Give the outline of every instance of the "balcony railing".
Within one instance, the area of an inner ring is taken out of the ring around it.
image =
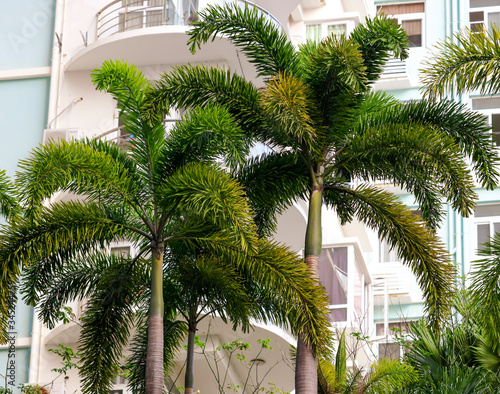
[[[408,76],[407,68],[407,64],[406,60],[402,60],[394,58],[388,60],[380,77],[381,79],[398,78],[404,78]]]
[[[198,7],[198,0],[114,0],[97,13],[97,39],[122,32],[150,27],[171,25],[186,26],[197,19]],[[235,2],[241,6],[248,5],[259,9],[268,19],[281,28],[281,25],[277,19],[261,7],[246,0],[238,0]],[[214,3],[222,4],[228,2],[228,0],[214,0]]]
[[[374,296],[383,296],[385,293],[384,281],[387,281],[387,289],[389,296],[396,296],[409,294],[411,290],[410,279],[411,274],[408,268],[399,263],[383,263],[372,268],[371,272],[374,282],[380,283],[373,287],[373,292]]]

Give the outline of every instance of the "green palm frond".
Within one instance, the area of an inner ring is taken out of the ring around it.
[[[497,376],[500,371],[500,346],[497,341],[494,340],[495,334],[491,335],[490,330],[486,328],[483,334],[478,336],[478,341],[475,346],[474,351],[476,357],[479,361],[480,365],[486,369],[496,374]]]
[[[390,57],[395,57],[403,60],[408,57],[408,40],[406,31],[400,25],[394,24],[393,19],[385,15],[380,15],[375,18],[366,20],[364,24],[358,25],[350,35],[359,44],[359,49],[362,54],[367,71],[366,74],[368,81],[373,82],[379,78],[386,62]]]
[[[17,198],[15,188],[6,174],[5,170],[0,170],[0,214],[8,219],[15,216],[21,212],[21,207]]]
[[[337,95],[346,92],[357,93],[365,90],[366,76],[366,68],[358,45],[353,39],[347,38],[344,34],[339,37],[331,35],[318,44],[309,42],[299,48],[300,63],[304,73],[303,77],[308,87],[314,92],[314,96],[320,105],[324,106],[328,102]]]
[[[446,198],[456,210],[465,216],[469,215],[475,205],[476,194],[473,190],[475,185],[459,148],[453,139],[428,127],[410,123],[404,123],[399,125],[393,124],[387,126],[371,127],[349,140],[347,147],[338,158],[333,168],[337,167],[341,169],[342,174],[350,174],[352,178],[365,179],[389,179],[396,183],[400,184],[403,189],[414,194],[416,199],[420,205],[424,219],[434,228],[438,227],[442,219],[442,197]]]
[[[248,154],[250,148],[248,140],[237,123],[229,113],[227,109],[216,104],[210,104],[203,108],[195,107],[182,120],[175,125],[167,138],[166,158],[162,160],[169,169],[168,174],[183,165],[194,162],[212,162],[219,159],[224,160],[227,165],[233,168],[244,163],[245,158]]]
[[[257,300],[256,305],[260,307],[258,319],[265,322],[269,322],[285,328],[289,327],[294,335],[302,334],[305,342],[311,345],[317,355],[327,354],[331,346],[332,334],[326,314],[328,301],[324,289],[311,280],[307,267],[298,256],[287,248],[270,241],[260,240],[257,255],[246,257],[240,261],[246,265],[240,267],[255,287]]]
[[[141,188],[150,190],[150,195],[154,194],[155,176],[158,172],[157,167],[162,165],[161,161],[165,145],[163,120],[166,114],[162,112],[153,118],[147,114],[145,105],[151,86],[149,81],[140,70],[134,66],[122,61],[106,61],[101,68],[92,72],[93,81],[97,89],[112,94],[117,101],[120,112],[120,118],[124,125],[124,130],[130,137],[130,153],[140,176],[145,179]]]
[[[240,168],[233,174],[244,187],[255,214],[254,219],[261,235],[268,236],[276,229],[276,217],[297,200],[307,196],[307,184],[309,175],[297,155],[291,152],[283,152],[281,153],[271,153],[248,160],[246,165]]]
[[[428,126],[455,139],[460,148],[472,161],[472,167],[482,186],[488,189],[493,189],[498,181],[498,154],[491,139],[490,128],[485,122],[483,116],[469,109],[465,105],[451,101],[443,100],[438,103],[432,103],[426,100],[420,100],[403,103],[390,109],[376,118],[371,118],[370,123],[390,125],[411,122]]]
[[[37,226],[33,226],[31,222],[26,220],[20,220],[13,226],[4,229],[4,235],[1,240],[1,250],[2,272],[1,283],[2,295],[0,305],[0,313],[8,315],[7,303],[9,298],[9,287],[18,279],[20,266],[39,263],[50,265],[45,268],[50,273],[53,268],[46,268],[52,266],[62,266],[64,260],[69,259],[83,253],[95,251],[97,247],[102,247],[117,237],[121,237],[128,233],[124,225],[111,222],[100,208],[92,204],[84,204],[73,202],[55,205],[50,211],[46,209],[42,210],[42,216]],[[0,330],[4,330],[4,325]]]
[[[436,45],[432,54],[427,58],[421,71],[422,77],[424,95],[433,99],[443,97],[448,93],[480,90],[480,94],[493,94],[498,93],[500,86],[500,31],[498,26],[493,26],[491,30],[473,31],[466,27],[454,35],[454,40],[450,39],[441,42]]]
[[[337,380],[338,385],[342,386],[346,383],[347,379],[347,365],[346,342],[346,334],[344,329],[339,339],[339,342],[337,352],[335,356],[335,373]]]
[[[165,213],[175,210],[182,215],[199,217],[215,225],[220,228],[229,230],[227,234],[234,239],[235,245],[249,252],[255,249],[255,226],[252,220],[252,213],[241,186],[225,172],[215,167],[202,164],[191,164],[182,168],[166,180],[159,190],[161,197],[160,206]]]
[[[112,389],[113,381],[119,367],[124,348],[128,341],[135,319],[134,305],[143,279],[140,271],[131,269],[126,265],[120,264],[119,268],[106,272],[100,282],[97,291],[92,294],[82,319],[82,330],[79,343],[79,351],[82,355],[80,373],[83,392],[89,393],[104,392]]]
[[[308,112],[308,94],[307,89],[303,82],[293,76],[279,74],[267,81],[266,89],[261,92],[260,99],[261,108],[268,118],[274,129],[274,137],[280,145],[291,146],[295,149],[300,149],[301,144],[307,146],[308,150],[314,149],[312,143],[316,136],[316,132],[310,116]]]
[[[229,111],[239,122],[242,129],[249,135],[260,135],[263,141],[270,139],[272,133],[263,126],[263,119],[258,100],[258,92],[252,83],[247,81],[242,77],[228,70],[213,67],[209,68],[199,65],[194,66],[182,66],[174,67],[172,72],[163,75],[157,83],[148,100],[151,114],[158,112],[157,107],[161,107],[166,101],[182,108],[193,108],[199,106],[204,106],[209,103],[216,103],[226,107]]]
[[[121,164],[122,157],[116,159],[99,150],[94,149],[95,144],[89,144],[85,142],[74,141],[68,142],[62,140],[55,143],[50,143],[36,148],[27,159],[20,161],[21,172],[17,176],[17,184],[23,197],[21,201],[26,207],[29,217],[36,216],[37,210],[46,199],[50,198],[56,191],[69,191],[99,201],[107,201],[110,205],[118,202],[125,203],[131,206],[141,205],[138,194],[138,188],[141,182],[130,170],[130,166]]]
[[[281,28],[277,23],[271,20],[256,7],[246,4],[242,8],[233,3],[228,3],[222,6],[210,5],[198,14],[199,20],[193,22],[193,28],[187,33],[191,36],[188,42],[193,53],[211,39],[214,40],[218,34],[222,34],[240,48],[257,70],[259,76],[270,76],[285,72],[296,73],[297,58],[294,48]]]
[[[414,368],[410,364],[403,363],[399,360],[392,360],[382,359],[377,361],[372,365],[368,374],[364,379],[364,392],[368,393],[381,394],[396,392],[406,386],[415,383],[418,379],[418,375]]]
[[[418,284],[423,290],[431,325],[435,330],[442,324],[449,312],[452,301],[454,269],[449,262],[449,257],[445,249],[434,234],[422,223],[410,211],[397,197],[383,190],[363,185],[354,190],[339,185],[325,186],[324,200],[326,204],[336,209],[343,222],[355,217],[369,227],[377,231],[380,238],[387,241],[391,248],[396,248],[404,263],[408,265],[417,278]]]
[[[81,300],[91,296],[105,275],[112,275],[114,270],[119,270],[122,265],[129,265],[132,270],[131,262],[120,257],[101,252],[86,256],[85,259],[74,259],[66,261],[63,265],[52,265],[43,263],[31,265],[23,272],[21,290],[25,301],[31,305],[35,304],[39,307],[41,320],[51,329],[55,326],[59,318],[58,313],[65,304],[75,300]]]

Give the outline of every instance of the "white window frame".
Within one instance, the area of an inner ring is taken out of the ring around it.
[[[477,112],[482,115],[484,115],[487,119],[487,124],[491,126],[492,126],[492,115],[500,115],[500,107],[498,108],[494,108],[482,109],[474,110]],[[496,146],[500,148],[500,129],[494,133],[493,130],[490,131],[492,140],[496,142]],[[483,97],[479,98],[472,98],[471,101],[471,107],[472,109],[472,104],[474,100],[479,100],[491,98],[499,98],[500,100],[500,97]],[[493,137],[493,134],[497,134],[497,139],[495,140]]]
[[[495,233],[494,226],[496,224],[500,224],[500,215],[496,216],[480,217],[474,219],[474,243],[473,248],[475,256],[478,256],[478,250],[482,247],[477,243],[479,242],[478,231],[478,225],[489,225],[489,235],[490,239]]]
[[[320,21],[313,21],[306,23],[306,30],[305,35],[306,39],[308,39],[307,35],[307,31],[308,27],[313,26],[320,26],[321,31],[320,36],[320,40],[322,40],[328,36],[328,27],[335,25],[337,26],[342,25],[346,25],[346,30],[345,34],[348,36],[353,30],[355,28],[355,24],[353,20],[334,20],[336,21],[328,20],[324,20]]]
[[[469,21],[468,19],[469,26],[472,31],[472,25],[475,24],[482,23],[479,21],[475,22],[471,22],[470,19],[470,13],[477,12],[483,12],[484,14],[484,20],[482,21],[483,25],[484,25],[488,26],[488,30],[490,30],[491,23],[490,20],[490,14],[495,13],[500,13],[500,5],[496,6],[474,7],[469,7]]]

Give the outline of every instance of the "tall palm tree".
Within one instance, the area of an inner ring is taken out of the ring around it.
[[[259,225],[270,231],[273,227],[273,218],[296,198],[306,198],[309,204],[304,256],[312,276],[317,278],[322,241],[321,226],[321,210],[323,205],[334,208],[343,224],[356,219],[373,229],[395,249],[415,273],[423,290],[431,324],[435,327],[444,319],[451,298],[453,270],[446,252],[433,233],[443,216],[442,203],[446,201],[461,214],[468,215],[473,209],[475,196],[471,172],[475,173],[483,186],[493,189],[497,180],[495,152],[489,141],[488,130],[479,116],[452,102],[443,102],[434,105],[424,100],[401,103],[385,93],[372,93],[371,87],[381,74],[385,62],[392,54],[404,60],[407,55],[407,34],[389,18],[382,16],[360,25],[348,36],[331,36],[319,43],[308,42],[296,50],[282,31],[255,8],[227,4],[223,6],[210,6],[200,13],[190,32],[189,44],[193,53],[203,44],[221,34],[242,50],[266,84],[262,89],[229,70],[188,65],[176,67],[172,72],[163,76],[152,95],[151,114],[167,105],[190,108],[215,103],[223,104],[237,120],[249,139],[265,144],[275,150],[235,170],[255,206]],[[296,393],[316,393],[316,366],[313,348],[299,337],[296,374]],[[397,197],[374,186],[372,182],[379,178],[390,179],[414,195],[420,207],[425,224],[419,221]],[[472,167],[466,165],[466,157],[471,157]]]
[[[498,26],[494,25],[490,30],[475,31],[465,28],[454,35],[454,39],[448,39],[436,45],[435,51],[424,64],[422,71],[422,81],[424,85],[424,94],[433,97],[444,97],[446,93],[478,90],[483,94],[494,94],[500,92],[500,31]]]
[[[79,141],[52,143],[35,149],[29,158],[21,162],[18,183],[26,213],[24,217],[5,229],[1,241],[2,285],[17,278],[21,263],[32,267],[26,300],[34,306],[50,287],[50,281],[58,272],[68,280],[54,293],[57,306],[69,298],[92,295],[88,314],[83,320],[82,337],[84,360],[82,369],[84,390],[88,392],[103,392],[109,390],[113,375],[112,368],[116,363],[134,322],[135,297],[140,298],[140,281],[149,278],[148,299],[146,377],[145,391],[149,393],[162,393],[164,377],[164,292],[163,285],[164,255],[172,244],[181,243],[189,250],[202,250],[223,260],[234,261],[249,275],[253,275],[271,288],[294,296],[301,313],[277,314],[267,317],[280,323],[293,322],[293,331],[309,330],[320,335],[328,331],[326,323],[321,316],[325,303],[321,303],[322,295],[302,281],[303,289],[293,285],[283,276],[289,271],[285,264],[284,272],[269,277],[265,274],[274,267],[264,262],[283,263],[290,255],[257,238],[252,212],[240,186],[224,171],[209,162],[211,156],[229,150],[229,161],[241,162],[239,146],[234,147],[236,139],[226,140],[231,131],[224,123],[224,111],[214,108],[191,114],[194,128],[216,119],[210,130],[218,129],[222,137],[218,140],[213,139],[209,147],[194,148],[184,155],[185,146],[165,138],[165,131],[162,122],[145,122],[143,107],[151,84],[138,69],[120,62],[107,62],[93,74],[93,81],[98,89],[112,94],[119,104],[126,133],[133,135],[130,151],[125,152],[112,143],[100,141]],[[128,239],[139,249],[137,256],[131,260],[106,261],[100,251],[115,239]],[[42,204],[57,191],[66,191],[84,197],[83,201],[58,202],[46,207]],[[76,266],[76,282],[69,279],[67,264],[83,259],[102,268],[101,272],[94,270],[94,277],[80,262]],[[321,347],[318,338],[312,335],[312,342]],[[47,316],[49,324],[53,318],[49,309]],[[107,341],[110,347],[101,346]]]

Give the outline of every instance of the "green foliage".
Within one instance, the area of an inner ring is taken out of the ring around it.
[[[53,349],[49,349],[49,351],[61,357],[62,359],[61,364],[62,364],[61,368],[54,368],[51,370],[58,373],[61,375],[66,375],[68,370],[74,368],[78,369],[79,368],[78,364],[73,362],[73,359],[78,359],[82,356],[80,354],[75,352],[73,349],[62,344],[58,344],[58,348]]]
[[[386,94],[372,93],[369,86],[379,77],[387,58],[394,56],[404,59],[408,56],[408,40],[403,29],[386,16],[378,16],[357,27],[350,36],[329,37],[319,43],[308,42],[296,51],[272,22],[268,22],[255,8],[227,5],[206,8],[189,34],[192,51],[221,33],[244,52],[264,78],[265,88],[259,88],[230,71],[199,66],[181,66],[163,77],[149,94],[152,100],[147,110],[152,115],[169,104],[185,108],[224,106],[239,126],[244,136],[269,148],[265,154],[233,169],[254,202],[255,218],[261,234],[270,234],[275,227],[275,215],[281,213],[297,199],[311,197],[313,190],[322,194],[322,201],[337,212],[343,223],[356,219],[378,231],[380,238],[387,240],[417,276],[425,294],[427,310],[434,330],[445,321],[451,304],[454,272],[447,253],[434,233],[444,216],[443,205],[446,201],[461,214],[467,216],[472,212],[475,202],[473,175],[487,188],[494,188],[498,179],[497,158],[483,120],[464,107],[450,102],[434,103],[424,100],[402,104]],[[380,178],[392,181],[414,195],[423,213],[424,222],[411,218],[411,212],[393,196],[371,187],[370,183]],[[309,231],[307,245],[320,245],[321,233]],[[310,216],[308,222],[319,222],[321,218]],[[306,247],[305,255],[316,254]]]
[[[407,345],[406,360],[418,371],[419,379],[405,388],[404,393],[432,393],[436,392],[449,393],[497,393],[500,387],[500,381],[497,371],[489,368],[489,358],[495,354],[495,347],[488,347],[485,339],[491,335],[495,335],[496,328],[483,326],[483,320],[479,318],[484,313],[482,305],[476,305],[473,293],[462,290],[457,296],[454,305],[456,314],[440,332],[432,331],[424,321],[411,325],[410,343]]]
[[[494,26],[487,30],[473,31],[466,27],[454,35],[454,39],[448,39],[437,44],[432,54],[426,59],[422,73],[422,81],[424,85],[424,94],[434,99],[442,97],[449,93],[479,90],[481,94],[493,94],[498,93],[500,86],[500,31],[498,26]]]
[[[381,359],[374,362],[366,373],[355,366],[348,371],[346,367],[347,363],[347,359],[345,337],[345,329],[340,336],[337,350],[335,360],[331,360],[324,358],[320,359],[318,363],[318,393],[323,394],[376,393],[395,393],[408,386],[415,383],[418,379],[417,371],[410,364],[396,360],[391,360]]]
[[[51,143],[38,147],[22,163],[17,180],[26,214],[4,229],[0,253],[6,278],[19,276],[19,265],[24,264],[22,291],[25,300],[32,305],[38,305],[43,321],[51,328],[60,320],[69,321],[69,311],[64,309],[66,302],[88,298],[84,314],[80,321],[82,327],[79,349],[83,392],[104,392],[110,389],[133,329],[137,332],[132,341],[132,355],[126,362],[127,375],[134,392],[144,392],[148,335],[148,313],[163,314],[164,368],[169,371],[186,327],[176,316],[183,316],[187,325],[196,324],[205,316],[216,313],[224,320],[248,329],[251,318],[277,324],[296,333],[309,330],[308,338],[321,353],[327,346],[326,294],[310,278],[294,253],[273,242],[259,239],[250,204],[242,187],[228,173],[212,162],[225,156],[228,165],[241,165],[251,143],[226,107],[215,105],[194,110],[178,124],[170,136],[165,137],[160,108],[151,118],[146,112],[149,102],[150,84],[134,66],[117,61],[104,63],[92,76],[97,88],[112,94],[119,104],[121,119],[128,134],[134,135],[134,142],[127,153],[112,143],[92,140]],[[106,251],[112,241],[127,239],[138,252],[136,256],[110,256]],[[43,206],[44,201],[60,190],[85,197],[85,199]],[[164,267],[161,278],[153,277],[152,260]],[[165,286],[150,287],[153,280]]]

